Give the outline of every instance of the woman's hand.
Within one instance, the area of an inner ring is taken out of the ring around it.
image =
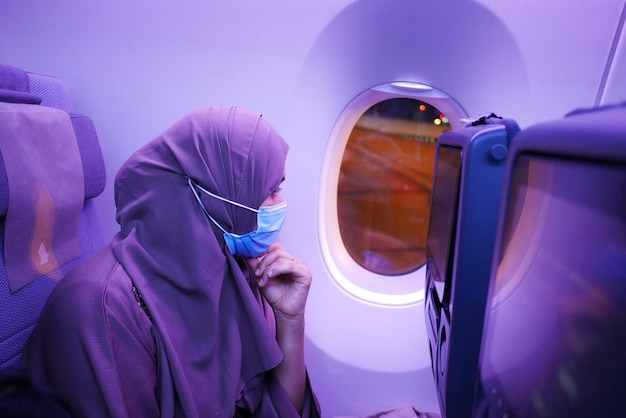
[[[283,247],[275,242],[264,255],[246,260],[264,296],[273,309],[276,322],[276,338],[283,354],[283,360],[273,371],[286,391],[297,411],[301,412],[305,401],[306,385],[306,371],[304,355],[304,314],[306,301],[311,283],[312,275],[307,265],[294,257]]]
[[[246,260],[261,291],[277,315],[283,315],[288,318],[304,316],[305,305],[312,279],[311,272],[306,264],[292,255],[279,243],[274,243],[264,255]]]

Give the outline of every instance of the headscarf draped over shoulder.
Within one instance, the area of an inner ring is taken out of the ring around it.
[[[254,403],[255,399],[246,399],[246,390],[257,383],[262,373],[275,367],[281,360],[280,351],[253,290],[241,268],[225,246],[221,231],[205,216],[188,185],[188,177],[215,194],[257,209],[283,179],[288,146],[274,128],[258,114],[236,107],[209,107],[192,112],[133,154],[120,170],[115,180],[115,198],[121,231],[113,239],[114,254],[142,296],[157,331],[159,390],[162,416],[172,416],[182,412],[186,417],[195,417],[201,410],[203,416],[233,416],[235,404],[242,393],[246,404]],[[228,231],[245,234],[256,228],[256,214],[203,194],[202,200],[209,213]]]

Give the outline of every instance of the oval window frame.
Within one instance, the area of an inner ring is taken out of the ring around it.
[[[466,113],[462,106],[447,94],[429,85],[408,81],[396,81],[371,87],[358,95],[346,106],[334,125],[324,157],[319,193],[318,205],[319,239],[323,260],[334,282],[349,295],[364,302],[379,305],[397,307],[414,305],[424,301],[425,265],[412,272],[402,275],[391,276],[374,273],[364,268],[351,257],[344,245],[339,226],[337,199],[339,176],[343,156],[350,134],[360,117],[372,106],[385,100],[397,98],[406,98],[419,100],[433,106],[446,115],[452,129],[462,126]]]

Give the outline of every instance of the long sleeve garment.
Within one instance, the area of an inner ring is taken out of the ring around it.
[[[139,294],[133,290],[133,283],[108,246],[80,265],[61,281],[52,294],[24,350],[22,364],[36,381],[46,384],[59,394],[71,407],[76,417],[178,417],[189,416],[193,396],[177,387],[172,380],[169,365],[161,362],[162,338],[159,331],[152,322]],[[238,397],[237,404],[232,405],[232,416],[273,417],[299,417],[279,382],[270,371],[255,377]],[[319,406],[308,384],[303,417],[320,417]],[[231,363],[222,366],[237,368],[237,358],[226,355],[225,360]],[[192,410],[194,416],[202,417],[209,416],[204,411]],[[214,381],[215,391],[224,391],[219,381]],[[247,404],[255,404],[255,409],[250,412]],[[259,312],[268,311],[260,305]]]

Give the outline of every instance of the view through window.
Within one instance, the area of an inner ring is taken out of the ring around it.
[[[433,176],[436,141],[441,134],[451,129],[448,119],[437,108],[419,100],[408,98],[392,98],[373,105],[360,117],[351,132],[342,159],[337,194],[337,205],[340,234],[348,253],[359,265],[372,272],[384,275],[403,275],[419,268],[425,264],[425,249],[430,213],[430,202]]]

